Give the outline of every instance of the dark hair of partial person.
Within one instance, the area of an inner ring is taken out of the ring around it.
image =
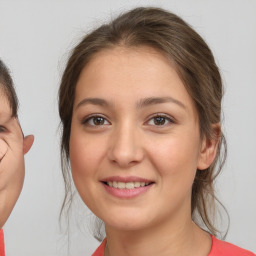
[[[195,104],[199,119],[200,131],[201,137],[214,138],[218,136],[219,141],[217,153],[215,160],[206,170],[197,170],[192,189],[191,208],[191,214],[193,221],[202,226],[215,236],[221,235],[215,224],[216,203],[220,204],[227,213],[224,207],[217,198],[214,187],[214,182],[221,170],[226,158],[226,144],[224,134],[217,135],[213,129],[213,124],[221,123],[221,104],[223,93],[223,88],[221,76],[212,53],[208,46],[199,34],[178,16],[163,9],[151,7],[139,7],[131,10],[119,16],[107,24],[102,25],[85,36],[77,46],[72,51],[63,74],[59,90],[59,112],[62,128],[61,146],[62,166],[62,171],[65,183],[65,196],[61,212],[65,209],[69,209],[73,197],[71,192],[71,180],[69,158],[69,143],[71,127],[72,114],[76,87],[80,74],[83,69],[95,55],[106,49],[113,49],[117,47],[133,48],[147,46],[154,48],[165,55],[174,66],[186,89]]]
[[[2,60],[0,58],[0,90],[2,90],[3,91],[7,98],[12,111],[12,115],[13,117],[17,117],[18,105],[18,100],[14,87],[12,78],[9,70]]]

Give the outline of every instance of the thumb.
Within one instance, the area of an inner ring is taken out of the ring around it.
[[[23,145],[23,151],[25,155],[28,151],[29,151],[33,144],[34,140],[34,136],[33,135],[29,135],[25,137],[24,136]]]

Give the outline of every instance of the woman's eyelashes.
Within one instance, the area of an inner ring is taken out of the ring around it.
[[[110,123],[105,117],[98,115],[91,115],[87,117],[82,121],[82,124],[88,126],[93,127],[106,125],[110,125]]]
[[[0,125],[0,132],[6,132],[7,130],[5,127]]]
[[[166,115],[162,114],[158,114],[154,116],[149,119],[146,123],[147,124],[153,126],[159,126],[163,127],[164,125],[164,127],[168,125],[173,124],[174,122],[173,118],[170,117]]]
[[[167,115],[163,114],[159,114],[152,116],[145,122],[142,124],[145,126],[149,125],[151,127],[155,126],[156,127],[166,127],[170,125],[175,123],[174,119],[171,117]],[[106,117],[99,115],[89,115],[82,120],[81,124],[92,128],[97,127],[110,125],[112,124]]]

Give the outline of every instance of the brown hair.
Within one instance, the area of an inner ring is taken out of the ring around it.
[[[7,97],[8,101],[12,111],[12,115],[13,117],[17,117],[18,103],[18,99],[13,85],[13,81],[12,79],[9,71],[5,64],[4,64],[2,60],[0,60],[0,90],[2,90]]]
[[[67,202],[69,208],[72,197],[70,193],[69,152],[69,139],[70,135],[72,114],[76,85],[82,70],[93,57],[97,53],[105,49],[121,46],[126,47],[149,46],[162,52],[173,62],[180,77],[182,79],[187,90],[194,102],[198,113],[201,137],[205,136],[209,138],[216,136],[220,136],[217,155],[214,161],[208,169],[204,170],[197,170],[196,175],[192,189],[191,212],[192,218],[197,221],[195,214],[200,217],[206,227],[213,235],[217,235],[218,231],[214,224],[214,204],[217,200],[214,189],[213,184],[222,167],[226,157],[226,146],[224,136],[214,134],[212,125],[221,122],[221,103],[223,92],[222,82],[220,74],[211,51],[205,42],[189,25],[176,15],[162,9],[145,7],[147,8],[137,8],[121,15],[109,23],[101,26],[84,37],[80,43],[74,48],[69,59],[61,81],[59,92],[59,113],[63,127],[61,144],[62,166],[63,175],[66,186],[66,193],[63,205],[63,208]],[[224,144],[224,150],[221,154],[221,148]]]

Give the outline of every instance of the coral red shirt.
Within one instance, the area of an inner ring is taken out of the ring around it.
[[[226,242],[219,240],[212,236],[212,247],[210,252],[208,256],[255,256],[255,254],[251,252],[234,245],[227,242]]]
[[[0,256],[5,256],[4,241],[4,236],[2,228],[0,231]]]
[[[212,236],[212,247],[210,252],[208,256],[255,256],[255,254],[232,244],[219,240]],[[106,243],[106,238],[97,249],[92,256],[104,256],[104,250]]]

